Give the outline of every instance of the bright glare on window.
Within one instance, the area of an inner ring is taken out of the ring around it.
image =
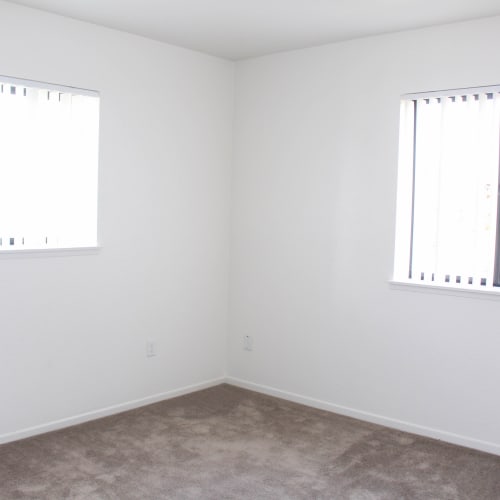
[[[490,87],[404,96],[401,103],[400,147],[395,270],[395,280],[466,288],[489,288],[499,285],[499,264],[497,243],[498,227],[497,223],[500,137],[500,88]]]
[[[97,246],[97,197],[99,98],[97,93],[72,88],[58,87],[41,83],[0,77],[0,251],[10,250],[91,247]]]

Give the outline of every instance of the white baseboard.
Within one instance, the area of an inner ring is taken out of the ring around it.
[[[18,440],[71,426],[119,413],[151,404],[200,390],[218,385],[226,381],[225,377],[221,377],[165,392],[126,402],[62,419],[4,434],[0,434],[0,444]]]
[[[137,408],[225,383],[312,407],[415,434],[490,453],[500,455],[500,444],[476,439],[383,416],[331,403],[232,377],[221,377],[180,388],[85,413],[8,433],[0,434],[0,444],[18,440],[68,427],[126,411]]]
[[[232,377],[227,377],[225,381],[229,384],[305,405],[365,421],[411,433],[482,451],[498,455],[500,455],[500,444],[476,439],[440,430],[371,413],[343,406],[285,391],[271,387],[246,381]]]

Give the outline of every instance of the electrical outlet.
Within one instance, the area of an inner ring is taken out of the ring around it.
[[[244,350],[251,351],[253,350],[253,337],[248,335],[245,335],[243,338],[243,344]]]
[[[157,348],[156,341],[152,339],[148,339],[146,345],[146,356],[149,357],[153,357],[157,355]]]

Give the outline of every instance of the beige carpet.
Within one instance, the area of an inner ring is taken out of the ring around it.
[[[0,446],[0,496],[1,500],[20,499],[188,499],[351,499],[356,500],[449,499],[500,500],[500,457],[446,444],[295,404],[226,385],[220,386],[79,426]]]

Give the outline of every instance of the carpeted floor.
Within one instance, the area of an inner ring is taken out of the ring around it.
[[[220,386],[63,430],[0,446],[0,496],[1,500],[20,499],[118,499],[299,499],[401,500],[406,499],[500,499],[500,457],[446,444],[295,404],[227,385]]]

